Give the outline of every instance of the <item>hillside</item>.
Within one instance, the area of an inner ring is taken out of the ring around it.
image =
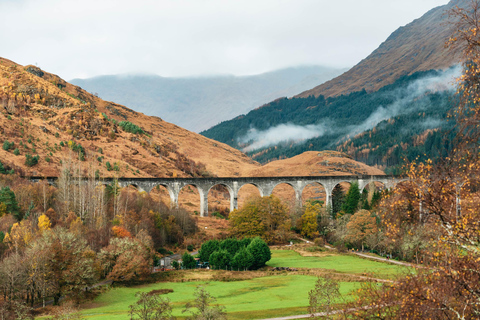
[[[279,97],[291,96],[329,80],[340,74],[343,70],[317,66],[302,67],[289,68],[252,76],[210,76],[190,78],[167,78],[154,75],[119,75],[101,76],[85,79],[74,79],[70,82],[79,86],[90,92],[96,92],[100,97],[129,106],[135,110],[153,116],[159,116],[166,120],[186,129],[198,132],[253,109],[257,106],[268,102]]]
[[[274,160],[291,157],[312,150],[338,150],[370,165],[377,165],[384,168],[401,164],[405,155],[410,159],[425,155],[434,157],[444,153],[450,146],[441,142],[445,136],[443,130],[449,131],[454,123],[448,120],[448,114],[454,105],[452,101],[454,92],[453,79],[460,72],[460,68],[452,68],[445,71],[432,70],[405,76],[375,92],[368,93],[364,90],[330,98],[309,96],[304,98],[278,99],[237,118],[222,123],[201,133],[208,137],[228,144],[244,151],[254,159],[263,163]]]
[[[0,95],[3,107],[0,119],[0,134],[3,141],[13,142],[13,146],[9,148],[5,145],[0,151],[0,160],[5,166],[27,175],[57,175],[60,169],[62,160],[85,158],[84,169],[91,167],[101,176],[126,176],[149,177],[156,176],[177,177],[215,175],[237,175],[250,166],[257,167],[256,163],[239,151],[186,130],[158,118],[147,116],[115,103],[106,101],[92,95],[79,87],[69,84],[57,76],[45,72],[33,66],[24,67],[5,59],[0,59]],[[38,154],[38,164],[31,166],[25,165],[26,155],[34,156]],[[145,133],[132,133],[121,127],[121,120],[132,128],[141,128]]]
[[[54,176],[59,174],[63,164],[73,161],[76,168],[85,174],[95,174],[99,176],[138,177],[183,177],[272,175],[287,175],[293,172],[299,175],[313,174],[304,163],[293,160],[298,168],[294,172],[289,166],[282,170],[263,170],[261,166],[243,153],[231,147],[189,131],[155,117],[147,116],[115,103],[102,100],[88,92],[34,66],[22,66],[0,57],[0,100],[2,104],[0,115],[0,141],[3,147],[0,151],[0,161],[6,170],[13,170],[22,175],[35,175]]]
[[[460,61],[459,56],[445,48],[445,43],[451,34],[451,28],[448,24],[449,18],[446,13],[456,5],[461,7],[469,4],[470,0],[452,0],[447,5],[434,8],[418,19],[392,33],[389,38],[367,57],[344,74],[314,88],[301,93],[296,97],[303,97],[324,95],[328,97],[346,94],[364,89],[368,92],[373,92],[405,75],[410,75],[416,72],[434,69],[444,69],[456,64]]]

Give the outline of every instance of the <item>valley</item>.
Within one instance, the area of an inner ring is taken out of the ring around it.
[[[376,50],[346,72],[340,67],[293,67],[251,76],[162,77],[142,74],[98,77],[70,82],[35,65],[24,65],[0,57],[0,319],[252,319],[326,317],[337,319],[473,319],[480,311],[479,238],[480,176],[479,128],[480,118],[480,0],[451,0],[393,32]],[[69,20],[82,22],[82,28],[95,28],[96,38],[71,35],[82,47],[97,42],[99,58],[106,47],[116,40],[105,31],[122,20],[122,49],[109,57],[114,63],[136,50],[138,55],[127,64],[150,63],[165,67],[169,64],[149,50],[157,44],[179,58],[185,73],[191,54],[169,48],[169,37],[185,43],[194,39],[217,50],[203,62],[212,69],[226,56],[248,63],[262,50],[294,34],[298,39],[268,54],[261,69],[281,58],[307,49],[307,43],[318,41],[318,29],[294,33],[292,22],[320,4],[286,1],[271,7],[257,2],[253,8],[246,1],[231,14],[232,4],[212,8],[212,2],[193,7],[182,2],[181,13],[166,17],[177,4],[137,3],[115,21],[109,20],[100,2],[95,11],[109,28],[97,27],[89,5],[57,7],[59,17],[67,7]],[[217,34],[232,36],[234,43],[224,39],[215,45],[201,28],[207,26]],[[252,24],[256,35],[253,47],[237,42]],[[227,26],[242,21],[242,35],[237,39]],[[192,39],[178,33],[181,28],[195,26]],[[127,6],[120,1],[108,11],[115,16]],[[338,19],[328,25],[333,37],[343,38],[332,27],[347,20]],[[136,46],[126,41],[133,35],[144,44]],[[215,27],[215,15],[222,16],[223,28]],[[0,4],[0,8],[12,11],[18,4]],[[72,68],[75,55],[62,62]],[[143,18],[142,25],[130,25],[138,17]],[[284,5],[289,14],[276,15]]]

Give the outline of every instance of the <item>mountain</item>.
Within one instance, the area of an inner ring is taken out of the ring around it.
[[[85,79],[72,79],[71,83],[80,86],[90,92],[95,92],[103,98],[127,105],[140,112],[150,115],[159,116],[168,121],[190,130],[198,132],[243,113],[250,111],[256,106],[266,103],[278,97],[289,96],[313,87],[340,74],[343,70],[317,66],[305,66],[303,67],[289,68],[252,76],[210,76],[191,78],[167,78],[154,75],[118,75],[102,76]]]
[[[455,121],[449,121],[448,116],[454,106],[455,77],[460,76],[459,56],[443,47],[453,31],[447,23],[447,11],[457,5],[464,6],[469,4],[469,0],[454,0],[444,6],[434,8],[420,18],[397,30],[370,55],[350,70],[336,78],[292,98],[281,98],[261,106],[245,114],[201,132],[205,136],[228,144],[245,152],[254,159],[262,163],[293,156],[309,150],[337,150],[345,153],[357,160],[393,171],[403,162],[404,157],[411,159],[428,156],[433,158],[443,156],[452,148],[450,139],[454,134]]]
[[[355,66],[340,76],[299,94],[298,97],[307,97],[311,95],[337,96],[342,94],[346,94],[364,89],[368,92],[376,91],[382,87],[392,83],[403,75],[410,75],[419,71],[425,71],[433,69],[444,69],[459,63],[460,59],[459,55],[445,47],[445,43],[452,33],[448,11],[457,5],[461,7],[470,4],[470,0],[452,0],[446,5],[434,8],[418,19],[392,33],[389,38],[367,57]]]
[[[356,160],[385,168],[401,164],[405,155],[410,159],[425,155],[442,156],[452,146],[442,142],[447,133],[454,126],[454,121],[449,121],[448,115],[454,104],[454,96],[455,88],[452,84],[454,78],[461,70],[457,67],[445,71],[435,70],[415,73],[409,76],[405,76],[375,92],[368,93],[364,90],[336,97],[313,96],[278,99],[237,118],[222,123],[203,132],[205,136],[228,144],[245,152],[255,160],[265,163],[274,160],[291,157],[312,150],[336,150],[344,152]]]
[[[379,173],[373,169],[349,159],[345,154],[323,155],[322,159],[328,161],[329,157],[336,158],[328,165],[319,162],[305,163],[311,156],[300,157],[291,161],[297,169],[293,170],[291,165],[283,170],[281,166],[273,171],[267,168],[264,173],[261,165],[234,148],[181,128],[158,117],[148,116],[113,102],[105,101],[58,77],[33,66],[22,66],[9,60],[0,58],[0,144],[0,173],[4,174],[13,171],[23,176],[57,176],[68,164],[72,164],[76,175],[94,175],[104,177],[181,177],[289,175],[293,174],[306,175],[321,172],[331,175],[342,173],[360,174]],[[350,163],[339,166],[338,171],[332,163]]]

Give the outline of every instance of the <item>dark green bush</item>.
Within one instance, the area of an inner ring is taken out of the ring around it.
[[[39,155],[33,156],[29,155],[31,154],[26,154],[25,165],[31,167],[37,164],[39,159]]]

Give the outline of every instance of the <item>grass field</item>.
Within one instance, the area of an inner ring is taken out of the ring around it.
[[[400,266],[361,258],[357,256],[345,254],[325,253],[318,257],[305,257],[292,250],[272,250],[272,259],[267,264],[268,266],[275,267],[307,268],[311,269],[315,268],[333,270],[336,272],[352,274],[365,274],[363,273],[373,274],[377,277],[382,278],[392,278],[397,274],[406,270],[407,268]]]
[[[197,285],[206,285],[207,290],[216,298],[218,304],[225,306],[229,319],[257,319],[306,313],[308,304],[308,293],[314,286],[316,277],[312,275],[281,273],[246,280],[225,282],[221,281],[163,282],[144,286],[125,288],[114,288],[101,295],[91,304],[82,311],[83,316],[89,319],[128,319],[128,306],[136,302],[135,293],[139,291],[148,291],[160,289],[171,289],[175,291],[166,295],[171,300],[174,310],[174,316],[181,317],[186,315],[181,312],[184,308],[186,303],[193,301],[193,294]],[[352,255],[332,254],[326,253],[319,257],[304,257],[291,250],[272,250],[272,259],[268,262],[268,266],[275,266],[316,269],[324,269],[338,273],[360,275],[366,273],[374,273],[378,277],[387,278],[392,277],[406,268],[398,266],[364,259]],[[349,293],[360,286],[361,282],[349,281],[341,282],[341,291],[345,298],[351,297]]]
[[[313,288],[316,278],[312,276],[296,275],[276,275],[241,281],[225,282],[214,281],[207,284],[203,282],[191,282],[159,283],[142,287],[126,288],[114,288],[103,294],[95,300],[96,307],[82,311],[84,316],[94,319],[128,319],[128,306],[136,301],[135,292],[169,288],[175,291],[166,295],[171,301],[174,308],[174,316],[181,316],[186,303],[194,300],[193,293],[197,285],[206,285],[207,291],[217,298],[217,303],[226,307],[230,319],[252,319],[256,317],[263,318],[267,316],[300,314],[305,313],[308,305],[308,292]],[[361,284],[355,282],[341,282],[341,292],[346,295]]]

